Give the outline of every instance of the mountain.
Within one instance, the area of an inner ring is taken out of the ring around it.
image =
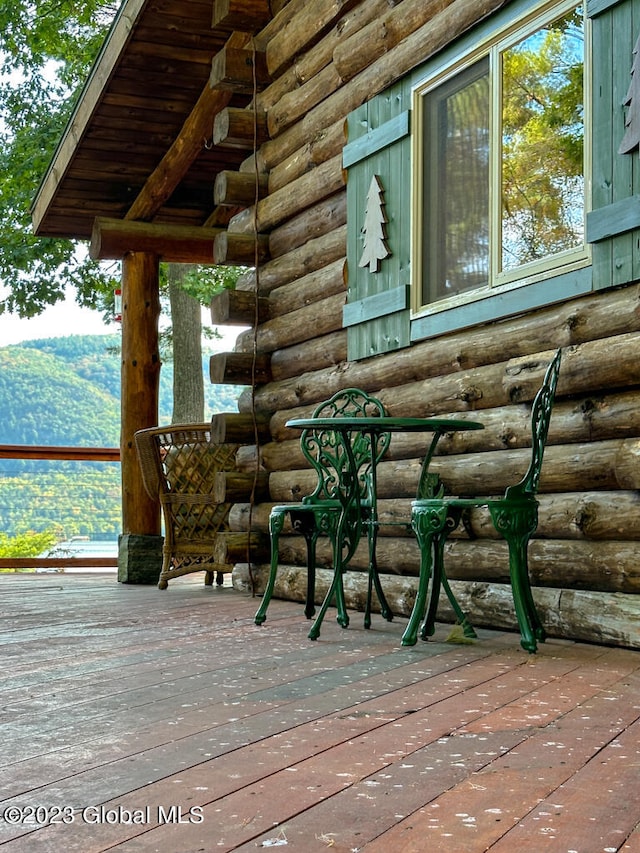
[[[36,340],[0,348],[0,397],[3,415],[0,427],[0,444],[53,445],[88,447],[118,447],[120,431],[120,335],[74,336]],[[0,460],[0,531],[12,536],[27,530],[41,531],[54,528],[63,539],[75,535],[88,535],[95,538],[114,537],[120,532],[120,486],[119,465],[111,463],[6,460]],[[205,389],[205,419],[218,412],[236,411],[240,389],[233,386],[212,386],[208,377],[208,352],[203,358]],[[171,423],[173,364],[167,363],[162,366],[160,383],[159,423]]]

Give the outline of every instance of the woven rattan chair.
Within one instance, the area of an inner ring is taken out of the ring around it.
[[[214,559],[214,545],[216,536],[219,532],[228,530],[228,516],[232,504],[215,502],[212,494],[216,472],[234,470],[237,444],[211,444],[211,424],[195,424],[160,427],[138,431],[134,436],[145,488],[151,497],[159,499],[162,508],[164,525],[163,561],[158,584],[160,589],[166,589],[169,580],[189,573],[205,571],[205,585],[212,585],[215,573],[218,585],[223,584],[223,574],[231,572],[233,566],[217,564]]]

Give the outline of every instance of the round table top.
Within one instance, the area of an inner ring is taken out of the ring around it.
[[[484,429],[482,423],[463,419],[439,418],[367,417],[334,416],[336,417],[302,418],[295,418],[286,422],[286,427],[301,429],[330,429],[343,432],[361,431],[365,432],[417,432],[422,431],[443,433],[457,431]]]

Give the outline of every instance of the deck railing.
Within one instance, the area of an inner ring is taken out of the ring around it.
[[[120,462],[120,448],[103,448],[51,446],[11,445],[0,445],[0,459],[72,461]],[[96,568],[117,568],[117,557],[110,556],[89,557],[83,556],[69,557],[20,557],[0,558],[0,569],[32,569],[48,568],[61,569],[77,567]]]

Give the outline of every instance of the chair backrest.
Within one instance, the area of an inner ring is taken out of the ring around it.
[[[144,484],[147,491],[151,497],[159,497],[175,492],[186,494],[209,494],[213,491],[215,472],[234,470],[237,445],[225,444],[216,444],[211,441],[211,424],[204,423],[151,428],[139,431],[134,436]]]
[[[316,489],[305,500],[339,499],[344,493],[345,476],[350,473],[349,462],[344,444],[333,430],[310,428],[301,431],[301,447],[303,454],[319,474]],[[384,417],[386,413],[382,403],[377,399],[356,388],[350,388],[335,393],[331,398],[317,407],[313,413],[313,417]],[[358,474],[359,488],[362,501],[368,498],[371,485],[371,461],[374,454],[377,462],[387,450],[390,440],[389,433],[375,437],[373,448],[370,435],[354,431],[351,435],[350,443]]]
[[[532,438],[532,450],[530,463],[527,471],[521,481],[517,484],[508,488],[505,493],[505,498],[512,499],[532,496],[537,493],[551,414],[554,402],[560,367],[562,349],[558,349],[547,368],[542,386],[537,393],[532,404],[531,422]]]

